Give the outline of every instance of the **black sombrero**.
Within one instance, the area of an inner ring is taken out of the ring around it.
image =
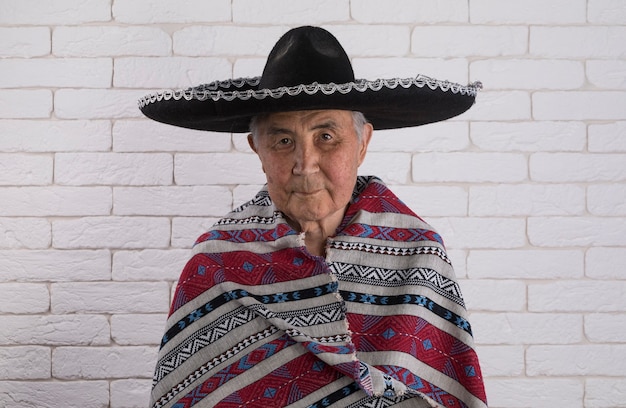
[[[261,77],[217,81],[187,89],[163,91],[143,97],[139,102],[140,109],[148,117],[157,121],[181,127],[211,131],[243,133],[248,132],[250,119],[259,114],[288,111],[326,109],[361,111],[376,129],[389,129],[416,126],[444,120],[459,115],[471,107],[481,83],[464,86],[446,81],[441,81],[420,75],[414,78],[377,79],[373,81],[355,78],[348,56],[336,38],[326,30],[316,27],[305,26],[293,29],[282,36],[271,51]]]

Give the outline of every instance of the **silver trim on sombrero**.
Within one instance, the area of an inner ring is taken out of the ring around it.
[[[475,82],[466,86],[446,81],[437,80],[420,74],[414,78],[403,78],[379,79],[372,81],[360,79],[348,83],[340,84],[331,83],[327,84],[314,83],[273,89],[264,89],[258,90],[254,89],[225,91],[221,89],[241,88],[245,86],[252,87],[258,86],[261,77],[241,78],[223,81],[216,81],[192,88],[162,91],[142,97],[138,102],[140,109],[154,102],[173,100],[197,100],[202,101],[210,99],[214,101],[223,100],[227,101],[256,99],[261,100],[267,97],[277,99],[286,95],[291,96],[296,96],[302,93],[312,95],[320,92],[326,95],[330,95],[336,92],[346,94],[352,91],[364,92],[368,90],[379,91],[384,88],[394,89],[399,86],[406,89],[412,86],[422,88],[426,86],[433,90],[440,89],[441,91],[470,96],[475,96],[482,87],[481,82]]]

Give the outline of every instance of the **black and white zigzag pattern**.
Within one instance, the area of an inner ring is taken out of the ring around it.
[[[329,246],[334,249],[345,250],[351,250],[388,255],[401,256],[409,256],[425,254],[433,255],[437,256],[450,265],[451,262],[442,248],[432,246],[416,247],[408,247],[410,248],[387,246],[377,245],[360,242],[348,242],[335,240],[329,243]]]
[[[255,197],[249,201],[245,203],[233,210],[233,212],[241,212],[249,206],[253,205],[257,206],[266,207],[272,205],[272,202],[268,191],[264,189],[264,190],[259,191]]]
[[[341,303],[337,303],[318,307],[287,311],[288,312],[274,312],[268,309],[263,305],[259,304],[248,306],[253,310],[260,315],[267,319],[275,318],[283,320],[293,327],[309,327],[315,325],[324,324],[342,320],[345,316]]]
[[[223,218],[216,222],[214,226],[237,225],[247,225],[252,224],[271,225],[275,223],[277,217],[281,214],[276,211],[272,217],[268,217],[254,216],[240,219],[236,218]]]
[[[442,275],[436,271],[428,268],[413,268],[398,270],[334,262],[330,266],[339,280],[356,283],[374,286],[393,287],[398,287],[406,285],[414,285],[427,287],[450,300],[464,307],[464,303],[461,292],[460,286],[457,282]]]
[[[408,399],[412,397],[411,395],[405,395],[401,396],[391,397],[383,396],[379,397],[373,396],[368,397],[347,406],[347,408],[385,408],[393,406],[404,400]]]
[[[177,347],[168,352],[164,357],[159,360],[153,379],[154,384],[159,381],[191,357],[198,351],[221,338],[234,329],[243,325],[251,321],[257,317],[254,312],[244,307],[241,307],[233,311],[222,316],[222,318],[204,327],[191,335]]]
[[[279,330],[273,326],[270,327],[245,339],[230,349],[218,356],[212,359],[201,366],[174,387],[167,393],[157,400],[153,406],[153,408],[161,408],[174,398],[181,392],[212,369],[235,356],[253,344],[263,340],[276,333]]]
[[[303,338],[307,338],[311,341],[322,344],[339,343],[346,343],[351,341],[350,335],[346,334],[342,335],[326,336],[316,337],[309,334],[304,333],[296,329],[288,329],[285,331],[291,338],[296,338],[300,337]]]

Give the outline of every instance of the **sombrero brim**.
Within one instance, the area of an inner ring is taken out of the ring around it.
[[[146,116],[156,121],[181,127],[209,131],[243,133],[248,132],[251,117],[268,113],[303,110],[336,109],[362,112],[377,130],[417,126],[445,120],[463,113],[473,105],[477,93],[481,86],[479,82],[465,86],[420,75],[414,78],[399,79],[359,80],[342,84],[324,84],[316,83],[272,89],[257,89],[261,77],[245,78],[214,82],[196,87],[180,90],[168,90],[145,96],[139,100],[139,107]]]

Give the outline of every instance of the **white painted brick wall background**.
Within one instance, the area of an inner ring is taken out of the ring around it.
[[[492,408],[626,407],[626,1],[620,0],[93,0],[0,0],[0,407],[145,407],[172,288],[194,239],[218,217],[250,197],[264,181],[258,162],[247,146],[244,135],[210,134],[164,126],[142,118],[135,100],[154,89],[187,86],[219,79],[260,74],[271,45],[289,28],[304,24],[323,25],[337,36],[350,54],[357,76],[371,78],[423,74],[464,83],[481,79],[485,86],[472,110],[453,120],[416,129],[377,132],[362,172],[380,175],[445,237],[468,302]]]

